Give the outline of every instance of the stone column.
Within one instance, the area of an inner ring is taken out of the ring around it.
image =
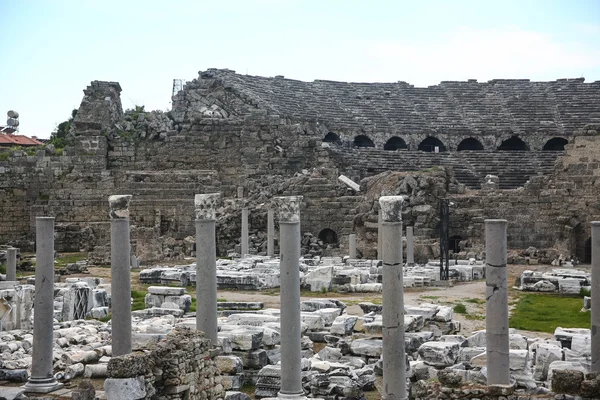
[[[509,353],[508,296],[507,277],[507,220],[489,219],[485,220],[486,244],[486,325],[487,359],[487,385],[506,385],[510,384]]]
[[[18,249],[10,247],[12,248],[8,248],[6,254],[7,258],[6,271],[6,280],[9,281],[16,281],[16,256],[17,250]]]
[[[349,258],[352,259],[356,259],[356,234],[350,234],[348,238],[349,244]]]
[[[280,239],[280,304],[281,310],[280,314],[281,338],[281,388],[278,397],[288,399],[305,399],[302,386],[301,367],[301,327],[300,304],[300,284],[299,269],[300,247],[300,204],[303,196],[290,196],[288,197],[274,197],[274,203],[279,209]]]
[[[208,339],[210,339],[213,346],[217,346],[217,288],[216,265],[216,240],[215,236],[216,222],[216,206],[220,199],[220,193],[212,193],[210,194],[197,194],[195,198],[196,230],[196,253],[197,257],[196,266],[196,297],[197,301],[196,316],[196,325],[197,329],[203,331]]]
[[[401,239],[402,235],[401,211],[404,198],[400,196],[381,196],[379,201],[382,212],[383,249],[383,308],[382,312],[383,324],[383,384],[384,388],[383,399],[390,400],[407,400],[406,379],[406,359],[404,341],[404,310],[403,287],[403,265]]]
[[[414,230],[413,226],[407,226],[406,229],[406,239],[407,245],[406,249],[407,253],[407,265],[414,265]]]
[[[53,376],[53,355],[54,283],[54,217],[36,217],[36,258],[35,281],[34,316],[31,377],[24,386],[25,392],[47,393],[57,389],[62,386]]]
[[[593,372],[600,372],[600,221],[594,221],[592,224],[592,236],[591,241],[592,257],[591,280],[591,352],[592,357],[591,370]]]
[[[244,258],[248,252],[248,239],[249,241],[248,235],[249,237],[248,228],[248,209],[244,208],[243,210],[242,208],[242,219],[241,246],[241,257]]]
[[[274,210],[269,207],[267,217],[267,256],[274,257]]]
[[[382,219],[382,211],[380,207],[378,214],[378,240],[377,255],[377,259],[382,260],[383,260],[383,240]]]
[[[113,195],[108,198],[110,208],[111,228],[111,296],[112,350],[113,357],[131,353],[132,344],[131,311],[130,242],[129,205],[132,195]]]

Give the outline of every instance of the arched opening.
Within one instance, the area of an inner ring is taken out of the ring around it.
[[[590,230],[586,227],[584,223],[578,223],[573,230],[571,236],[571,248],[572,256],[575,256],[580,262],[585,263],[591,263],[591,243]]]
[[[341,141],[340,136],[333,132],[330,132],[324,137],[323,142],[332,143],[337,145],[341,145]]]
[[[591,237],[587,239],[584,245],[583,259],[581,261],[585,264],[590,264],[591,262]]]
[[[565,147],[566,143],[567,145],[569,141],[563,138],[557,137],[551,139],[547,141],[542,150],[545,151],[564,151]]]
[[[461,141],[457,148],[457,151],[470,150],[474,150],[479,151],[484,150],[482,143],[478,140],[474,138],[468,138]]]
[[[438,139],[434,137],[428,137],[422,141],[418,146],[418,150],[428,152],[435,152],[435,148],[437,147],[439,152],[445,152],[446,148],[444,144]]]
[[[392,150],[407,149],[408,147],[406,143],[402,138],[394,136],[387,141],[384,146],[384,150]]]
[[[364,135],[359,135],[354,138],[354,146],[359,147],[374,147],[374,143],[371,139]]]
[[[454,235],[449,238],[449,250],[450,250],[455,254],[459,253],[461,251],[460,244],[460,242],[464,239],[459,235]]]
[[[338,244],[338,242],[337,233],[333,230],[328,228],[324,228],[326,229],[321,230],[318,236],[321,241],[325,244]]]
[[[525,150],[525,151],[529,150],[529,146],[522,140],[518,137],[516,136],[512,136],[512,137],[502,142],[498,148],[498,150],[509,151],[520,151]]]

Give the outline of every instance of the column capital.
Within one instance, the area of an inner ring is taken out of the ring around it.
[[[195,213],[197,220],[216,220],[216,210],[217,206],[220,201],[221,197],[221,193],[210,193],[206,194],[196,194],[194,199]]]
[[[274,197],[272,200],[272,204],[278,209],[280,222],[300,222],[300,205],[304,196],[286,196],[284,197]]]
[[[381,196],[379,199],[380,208],[382,212],[382,222],[402,222],[402,205],[404,201],[404,196]]]
[[[108,199],[110,208],[109,215],[111,219],[125,219],[129,218],[129,204],[133,195],[111,195]]]

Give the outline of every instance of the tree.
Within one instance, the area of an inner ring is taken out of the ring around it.
[[[78,110],[74,109],[71,114],[71,117],[66,121],[59,123],[56,128],[51,134],[50,143],[54,145],[57,148],[64,148],[66,143],[65,140],[70,130],[71,124],[75,117]]]

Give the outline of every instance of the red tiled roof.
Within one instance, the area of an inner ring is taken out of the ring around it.
[[[32,146],[43,145],[43,143],[36,139],[32,138],[22,135],[17,135],[0,133],[0,145],[4,145],[8,144],[11,145],[28,146]]]

